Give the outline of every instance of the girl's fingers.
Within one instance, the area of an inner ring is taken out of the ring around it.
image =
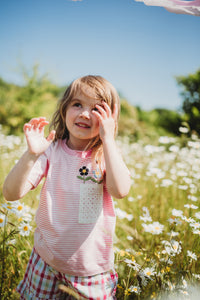
[[[56,130],[52,130],[49,134],[47,138],[45,139],[49,142],[52,142],[54,140],[56,132],[54,131]]]
[[[108,117],[110,117],[112,113],[111,110],[110,106],[104,101],[102,101],[102,106],[103,104],[104,110],[105,110]]]
[[[38,126],[38,127],[40,131],[43,130],[44,127],[50,123],[47,121],[43,121],[39,123]]]
[[[94,106],[96,107],[98,111],[96,111],[97,113],[101,115],[101,116],[105,118],[107,114],[105,110],[102,106],[98,105]]]
[[[34,118],[29,121],[30,124],[35,128],[37,128],[40,123],[46,121],[46,118],[44,117],[40,117],[38,118]]]
[[[116,119],[117,121],[118,111],[118,107],[116,103],[115,102],[113,111],[112,115],[115,121]]]
[[[39,128],[38,129],[41,131],[44,127],[45,126],[49,124],[48,120],[47,122],[45,117],[41,117],[39,118],[34,118],[29,121],[29,122],[24,125],[24,128],[27,129],[31,130],[31,128],[35,129]]]
[[[95,111],[93,110],[92,112],[97,118],[100,122],[104,119],[103,118],[101,114],[97,111]]]
[[[95,106],[98,110],[97,114],[98,113],[105,119],[107,117],[109,118],[111,115],[111,110],[107,103],[103,102],[102,103],[103,107],[97,104],[96,106]]]
[[[31,127],[31,124],[27,123],[25,123],[23,129],[25,133],[26,131],[31,129],[32,125]]]

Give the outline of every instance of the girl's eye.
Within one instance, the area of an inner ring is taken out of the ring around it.
[[[99,112],[99,110],[95,107],[94,106],[93,111],[95,111]]]
[[[74,103],[73,106],[77,107],[81,107],[81,104],[77,102],[78,103]]]

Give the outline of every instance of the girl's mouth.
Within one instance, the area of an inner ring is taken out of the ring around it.
[[[75,125],[81,128],[89,128],[91,127],[87,124],[81,122],[79,123],[75,123]]]

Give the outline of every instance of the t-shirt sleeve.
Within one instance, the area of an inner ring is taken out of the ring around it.
[[[28,180],[32,185],[33,186],[32,189],[36,188],[42,179],[43,178],[47,176],[49,165],[49,160],[48,155],[49,157],[49,151],[47,150],[44,154],[40,155],[36,162],[35,163],[30,173],[29,172]]]

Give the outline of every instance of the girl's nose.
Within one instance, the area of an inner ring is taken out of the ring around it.
[[[90,114],[88,110],[83,110],[85,111],[82,111],[81,115],[83,118],[90,119]]]

